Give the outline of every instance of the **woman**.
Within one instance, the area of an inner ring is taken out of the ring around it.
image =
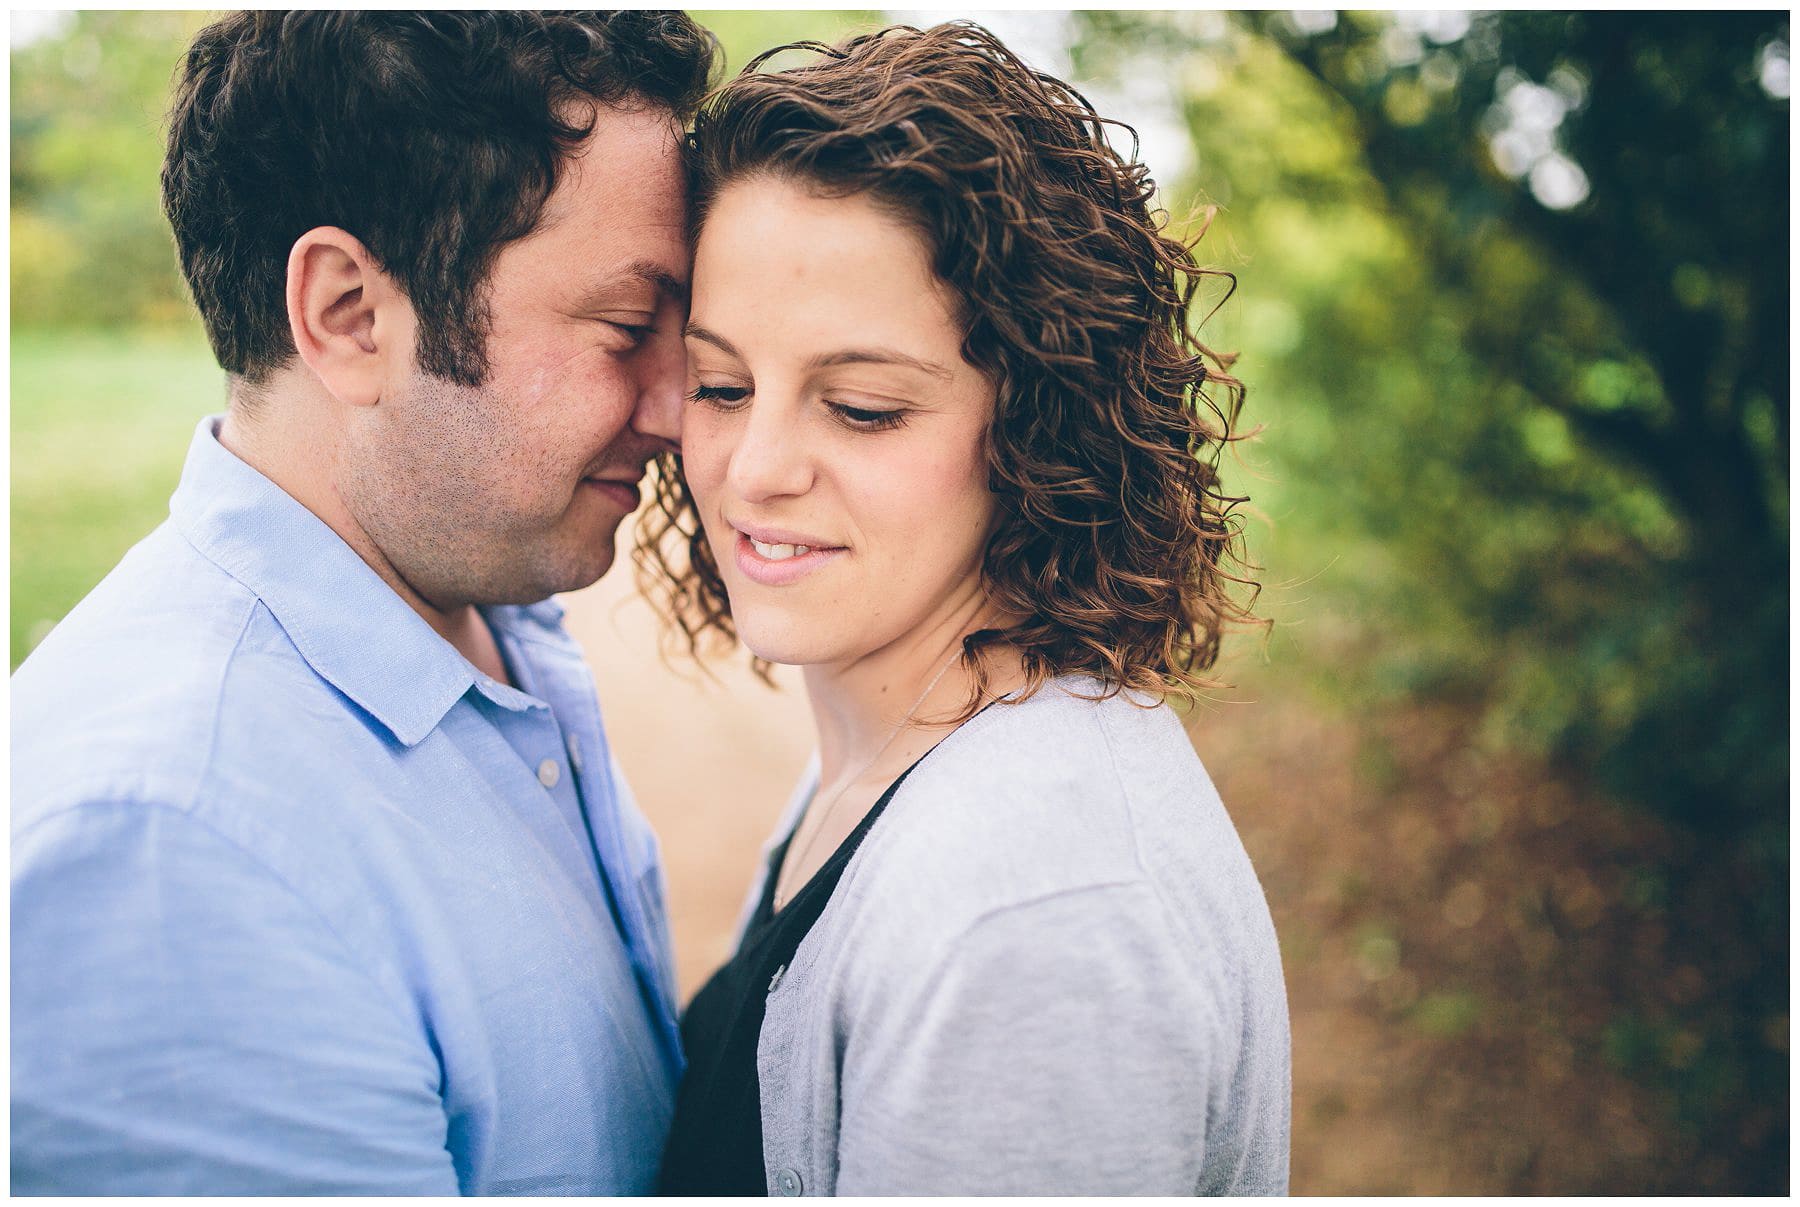
[[[662,520],[643,534],[668,610],[692,643],[711,632],[741,639],[760,661],[803,667],[820,749],[774,845],[737,953],[695,997],[682,1023],[689,1064],[662,1170],[667,1193],[1281,1193],[1287,1180],[1289,1055],[1285,999],[1270,915],[1240,842],[1166,697],[1201,687],[1225,623],[1248,618],[1226,593],[1236,533],[1214,469],[1242,388],[1188,331],[1189,303],[1202,270],[1152,222],[1146,173],[1109,150],[1094,112],[1064,84],[1028,71],[984,30],[963,23],[860,37],[791,72],[748,72],[720,90],[695,127],[696,257],[688,339],[690,396],[680,463],[662,476]],[[686,537],[686,565],[671,569],[660,553],[670,526]],[[1200,391],[1209,381],[1229,399],[1223,413]]]

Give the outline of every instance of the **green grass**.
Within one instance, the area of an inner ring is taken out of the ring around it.
[[[163,520],[198,418],[224,409],[224,382],[197,327],[169,330],[87,331],[14,331],[11,349],[11,602],[10,665],[15,668],[48,631],[131,547]]]

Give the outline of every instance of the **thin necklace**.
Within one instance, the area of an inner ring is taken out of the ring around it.
[[[774,905],[776,912],[785,907],[799,887],[792,883],[798,868],[802,867],[835,808],[852,786],[868,772],[914,718],[918,710],[960,655],[960,650],[952,654],[870,759],[832,797],[818,816],[818,820],[797,856],[785,859],[777,883]],[[788,891],[784,894],[780,883],[788,881]]]

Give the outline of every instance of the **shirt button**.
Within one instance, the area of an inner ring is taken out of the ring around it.
[[[803,1192],[803,1184],[800,1174],[792,1168],[785,1168],[778,1172],[776,1180],[776,1192],[779,1197],[800,1197]]]
[[[537,776],[541,784],[546,788],[554,788],[560,779],[560,768],[555,760],[546,757],[539,765],[537,771]]]
[[[583,770],[581,750],[578,736],[571,734],[568,738],[567,747],[570,760],[575,771],[579,772]]]

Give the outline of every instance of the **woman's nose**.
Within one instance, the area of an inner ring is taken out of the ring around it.
[[[800,425],[791,409],[765,403],[753,403],[740,430],[740,438],[732,454],[727,471],[727,481],[741,498],[752,502],[769,498],[801,494],[811,487],[814,472],[811,453]]]

